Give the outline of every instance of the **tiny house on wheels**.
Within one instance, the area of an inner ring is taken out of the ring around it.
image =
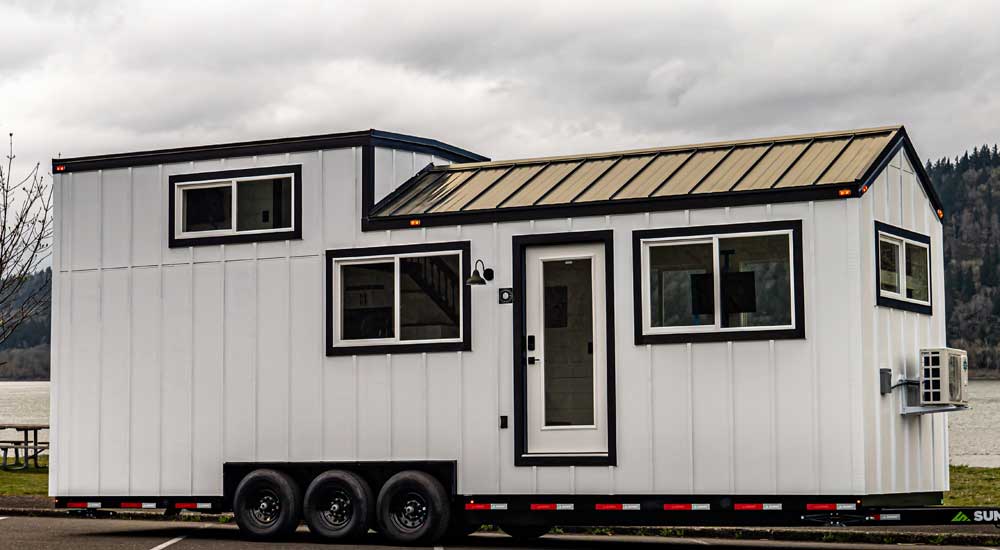
[[[965,354],[945,348],[942,206],[902,126],[501,162],[434,140],[373,130],[369,131],[53,160],[57,221],[54,253],[51,494],[59,507],[232,510],[245,533],[256,538],[286,534],[303,520],[319,536],[342,540],[376,529],[395,542],[424,542],[490,522],[518,536],[539,536],[552,525],[920,523],[950,521],[955,512],[937,506],[949,484],[946,412],[965,409]]]

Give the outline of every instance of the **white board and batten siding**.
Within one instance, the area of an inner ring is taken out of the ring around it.
[[[893,164],[880,179],[898,178],[899,199],[888,205],[881,182],[863,199],[366,232],[360,230],[361,149],[341,149],[57,175],[52,419],[54,432],[51,495],[221,495],[224,461],[457,460],[459,493],[656,494],[850,494],[940,490],[947,485],[944,418],[900,419],[894,401],[878,397],[877,366],[888,363],[913,375],[916,347],[943,344],[942,307],[933,318],[873,308],[872,216],[932,234],[935,253],[940,253],[941,230],[910,174]],[[519,234],[614,229],[617,467],[514,467],[514,429],[498,429],[499,415],[513,416],[511,306],[497,304],[497,288],[512,286],[511,237]],[[807,339],[635,346],[633,337],[631,235],[632,230],[793,219],[802,220]],[[470,240],[472,255],[497,271],[492,284],[472,289],[472,352],[326,357],[325,352],[325,249]],[[168,249],[167,179],[170,174],[293,163],[303,165],[303,240]],[[429,156],[378,148],[375,156],[377,197],[433,160]],[[934,271],[934,296],[942,296],[941,276]]]
[[[900,493],[931,490],[949,490],[947,415],[935,414],[903,417],[900,413],[902,395],[897,391],[886,397],[879,396],[878,372],[880,368],[891,368],[893,384],[901,375],[912,381],[919,378],[918,350],[925,347],[942,347],[946,345],[942,225],[916,176],[912,162],[920,162],[901,151],[893,158],[861,201],[861,261],[865,290],[863,294],[861,324],[863,336],[866,445],[871,449],[867,455],[867,483],[873,493]],[[930,237],[932,316],[875,306],[875,221],[907,229]]]

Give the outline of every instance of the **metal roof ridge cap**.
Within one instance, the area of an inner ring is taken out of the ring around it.
[[[789,142],[831,139],[852,135],[861,135],[885,133],[894,133],[902,129],[902,125],[876,127],[801,134],[722,141],[718,141],[647,148],[572,154],[543,157],[526,157],[511,159],[495,160],[487,162],[454,163],[446,167],[450,169],[471,169],[486,164],[498,167],[508,164],[522,164],[582,160],[600,160],[606,158],[622,156],[639,156],[647,154],[682,152],[688,151],[756,145],[777,144]]]
[[[436,139],[375,129],[369,129],[371,137],[434,147],[463,156],[482,159],[476,162],[490,162],[490,158],[472,151],[446,143]]]

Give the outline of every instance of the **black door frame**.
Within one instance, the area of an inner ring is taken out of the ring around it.
[[[514,466],[617,466],[616,439],[615,382],[614,250],[612,230],[589,231],[512,236],[514,308],[513,329],[513,377],[514,399]],[[527,419],[526,384],[527,364],[526,339],[526,249],[534,246],[603,243],[605,258],[606,349],[607,353],[606,364],[607,372],[606,389],[608,450],[607,455],[585,455],[567,454],[563,456],[532,456],[527,453]]]

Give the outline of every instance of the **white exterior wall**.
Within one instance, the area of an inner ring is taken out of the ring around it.
[[[899,388],[887,397],[879,394],[879,368],[891,368],[893,384],[902,375],[911,380],[919,379],[918,352],[922,347],[942,347],[946,345],[943,245],[942,225],[917,178],[905,152],[899,152],[859,202],[861,212],[860,243],[864,290],[861,304],[862,316],[865,411],[865,442],[871,450],[867,456],[867,481],[872,493],[899,493],[923,491],[943,491],[949,489],[947,418],[950,413],[903,417],[900,413],[902,396]],[[884,307],[876,307],[875,268],[875,220],[930,236],[932,316]]]
[[[895,485],[885,464],[881,478],[872,475],[873,444],[885,463],[890,453],[872,439],[870,411],[877,399],[877,368],[872,367],[868,324],[873,262],[867,205],[874,199],[843,200],[361,233],[361,150],[356,148],[56,175],[57,225],[54,298],[52,423],[54,432],[50,492],[54,495],[219,495],[224,461],[457,459],[460,493],[859,494]],[[614,229],[618,467],[513,467],[513,429],[498,430],[498,415],[513,416],[511,306],[497,304],[497,288],[512,286],[511,237],[516,234]],[[798,340],[634,346],[631,255],[632,229],[802,219],[807,339]],[[497,271],[489,286],[473,288],[472,352],[325,357],[325,249],[457,240],[471,240],[471,254]],[[303,240],[167,249],[167,179],[169,174],[294,163],[303,165]],[[881,420],[898,444],[896,460],[940,438],[909,431],[885,409]],[[391,179],[427,164],[411,153],[397,152],[389,159],[411,158]],[[880,310],[885,325],[893,329],[915,315]],[[909,346],[922,329],[911,328],[893,350]],[[383,181],[387,170],[376,154],[376,181]],[[943,336],[943,321],[936,315],[932,334]],[[940,253],[940,228],[934,229],[935,255]],[[941,296],[940,279],[935,271],[935,296]],[[922,488],[915,476],[906,489]]]

